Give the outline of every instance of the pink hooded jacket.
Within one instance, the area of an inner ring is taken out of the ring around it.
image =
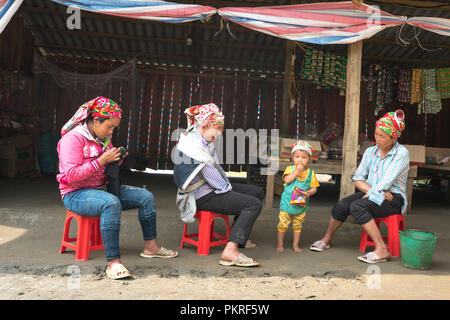
[[[104,173],[106,166],[100,166],[97,159],[106,151],[114,147],[111,143],[105,147],[94,139],[87,128],[86,124],[80,124],[62,137],[59,142],[57,148],[59,156],[59,172],[57,179],[62,198],[66,194],[72,191],[83,188],[96,188],[104,186],[107,181],[107,178]]]

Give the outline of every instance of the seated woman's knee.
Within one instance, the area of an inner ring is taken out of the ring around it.
[[[355,201],[350,204],[349,209],[349,213],[354,217],[355,221],[359,224],[364,224],[371,220],[371,216],[368,210],[367,205],[364,200],[365,199],[361,199]]]
[[[247,203],[246,207],[249,208],[254,209],[251,211],[255,212],[255,213],[258,217],[262,209],[262,201],[255,197],[251,197],[251,198]]]
[[[141,189],[140,194],[140,200],[144,207],[150,207],[148,206],[154,207],[155,200],[154,197],[153,193],[145,189]]]
[[[339,201],[332,209],[332,217],[337,220],[342,222],[346,222],[345,221],[348,215],[349,214],[347,205],[341,201]]]
[[[108,211],[117,212],[121,212],[122,210],[122,206],[120,200],[120,199],[113,195],[108,193],[108,195],[104,200],[103,206],[103,210]]]

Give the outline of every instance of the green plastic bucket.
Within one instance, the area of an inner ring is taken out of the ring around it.
[[[405,267],[424,270],[430,267],[436,243],[437,237],[435,233],[431,233],[412,230],[408,230],[404,231],[399,231],[400,239],[400,243],[401,257],[402,263]]]

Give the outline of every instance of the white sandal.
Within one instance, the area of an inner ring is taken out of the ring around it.
[[[111,268],[107,268],[106,270],[106,274],[108,277],[109,278],[115,280],[126,278],[131,276],[131,273],[121,264],[116,264]]]
[[[329,243],[328,245],[324,242],[320,240],[315,242],[310,246],[310,250],[320,252],[322,252],[330,248],[330,247]]]

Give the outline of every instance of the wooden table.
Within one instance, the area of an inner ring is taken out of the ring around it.
[[[425,164],[423,165],[418,167],[418,175],[419,177],[423,176],[427,176],[431,173],[435,173],[442,174],[448,176],[450,176],[450,166],[446,165],[437,165]],[[450,202],[450,187],[448,187],[447,190],[446,200],[449,204]],[[449,178],[449,182],[450,184],[450,180]]]
[[[273,199],[274,193],[275,175],[279,172],[283,172],[288,165],[292,165],[293,163],[289,161],[281,161],[277,158],[269,160],[272,167],[278,168],[278,172],[268,172],[271,173],[267,175],[266,194],[266,208],[273,208]],[[308,167],[315,171],[316,173],[321,174],[327,174],[342,175],[342,160],[314,160],[313,162],[308,164]],[[408,173],[407,184],[407,188],[406,192],[408,204],[406,214],[410,213],[412,199],[413,183],[414,178],[417,177],[417,166],[411,166]]]

